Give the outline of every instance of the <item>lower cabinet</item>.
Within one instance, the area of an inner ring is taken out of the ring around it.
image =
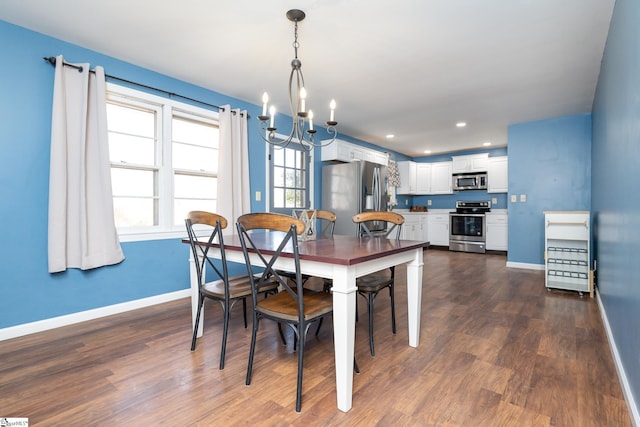
[[[427,234],[430,245],[443,246],[449,246],[449,213],[428,213],[427,228]]]
[[[488,213],[486,216],[486,250],[493,250],[508,251],[508,214]]]

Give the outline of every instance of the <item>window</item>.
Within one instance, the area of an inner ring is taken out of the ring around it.
[[[217,118],[217,113],[179,102],[108,83],[107,106],[107,118],[113,197],[116,226],[120,235],[131,235],[133,240],[171,237],[167,233],[182,236],[184,227],[184,219],[189,210],[216,211],[219,133]]]
[[[309,153],[297,144],[289,144],[286,148],[270,145],[269,148],[270,170],[270,211],[284,214],[291,215],[293,209],[304,208],[310,208],[310,157]]]

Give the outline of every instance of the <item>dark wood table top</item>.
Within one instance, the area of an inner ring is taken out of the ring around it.
[[[305,241],[299,241],[300,259],[342,265],[352,265],[389,255],[427,247],[429,246],[429,242],[421,241],[401,240],[348,236],[337,236]],[[252,239],[265,254],[273,254],[282,238],[282,233],[278,232],[252,233]],[[240,238],[236,235],[223,237],[226,250],[242,251]],[[292,257],[291,247],[280,255],[286,257]],[[187,238],[183,242],[188,243]]]

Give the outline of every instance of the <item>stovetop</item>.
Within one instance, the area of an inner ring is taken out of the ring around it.
[[[470,214],[472,213],[477,214],[482,213],[486,213],[491,211],[491,201],[456,201],[456,209],[455,213]]]

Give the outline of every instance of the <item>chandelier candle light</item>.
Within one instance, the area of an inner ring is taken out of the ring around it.
[[[293,44],[295,57],[291,62],[292,69],[289,80],[289,100],[292,119],[292,131],[286,138],[280,138],[276,136],[275,118],[276,110],[274,105],[268,106],[269,97],[266,91],[262,97],[263,108],[262,113],[258,118],[260,122],[261,136],[267,143],[285,147],[292,142],[298,142],[305,149],[309,151],[314,148],[331,144],[337,138],[335,115],[336,101],[331,99],[330,106],[330,117],[326,124],[328,133],[333,135],[332,138],[321,143],[315,143],[314,133],[318,132],[314,129],[313,122],[314,115],[312,110],[306,110],[306,102],[307,94],[305,88],[304,79],[301,69],[301,62],[298,58],[298,22],[303,21],[306,15],[302,10],[292,9],[286,13],[287,18],[294,23],[294,40]]]

